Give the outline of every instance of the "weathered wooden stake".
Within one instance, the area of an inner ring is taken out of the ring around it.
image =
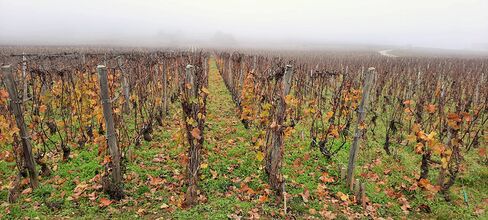
[[[284,90],[283,92],[283,96],[287,96],[290,92],[290,91],[292,84],[292,80],[293,70],[291,65],[287,65],[286,68],[285,73],[283,77],[284,77],[283,86]]]
[[[359,179],[355,179],[354,188],[353,186],[354,191],[353,192],[357,199],[359,197],[360,191],[360,183]]]
[[[232,68],[233,64],[232,57],[232,53],[230,57],[229,56],[228,66],[228,70],[227,74],[228,82],[229,82],[228,84],[229,88],[234,88],[233,85],[233,77],[232,70],[233,72]]]
[[[168,80],[166,68],[166,66],[163,62],[162,76],[163,88],[163,111],[164,115],[167,115],[168,113],[168,97],[167,99],[168,91],[167,93],[168,87],[167,89],[168,82],[167,82]]]
[[[339,181],[343,179],[342,173],[343,175],[342,171],[344,168],[344,166],[342,164],[338,164],[337,170],[338,174],[338,179]]]
[[[130,91],[129,84],[126,71],[124,70],[123,65],[122,57],[119,56],[117,60],[118,62],[118,66],[121,71],[122,75],[122,91],[125,99],[123,105],[123,110],[124,114],[129,114],[130,112],[130,103],[129,105],[130,99]]]
[[[19,97],[17,91],[17,87],[12,70],[11,65],[1,67],[4,79],[4,82],[9,94],[10,102],[10,109],[15,117],[16,123],[19,130],[19,136],[20,136],[23,148],[23,158],[27,167],[30,179],[30,184],[33,190],[38,187],[38,180],[37,178],[38,174],[36,169],[36,165],[32,151],[32,146],[30,137],[29,132],[24,120],[23,111],[21,105],[22,101]]]
[[[360,188],[360,194],[358,202],[358,204],[361,204],[363,208],[366,208],[366,203],[365,188],[365,183],[361,183]]]
[[[27,72],[26,74],[27,68],[27,60],[24,52],[23,51],[22,62],[22,72],[23,90],[23,94],[22,99],[25,100],[28,98],[28,91],[27,76]]]
[[[286,105],[285,98],[290,91],[291,83],[291,76],[293,73],[293,69],[291,65],[287,65],[285,71],[282,81],[282,93],[278,94],[276,108],[276,112],[274,113],[273,126],[274,127],[270,126],[269,131],[271,135],[271,139],[270,143],[266,146],[266,171],[269,177],[270,186],[279,194],[282,195],[283,193],[283,185],[284,181],[281,172],[282,163],[284,151],[283,136],[284,132],[284,128],[283,123],[285,119]]]
[[[376,68],[370,67],[366,73],[364,78],[363,85],[362,98],[360,104],[358,108],[358,118],[355,130],[354,135],[353,143],[350,149],[349,160],[348,164],[347,177],[347,182],[351,190],[353,186],[354,172],[356,164],[357,155],[359,151],[359,145],[360,139],[363,133],[363,129],[359,127],[363,126],[365,119],[365,109],[367,106],[367,104],[371,83],[375,69]]]
[[[286,218],[287,214],[287,206],[286,189],[284,179],[283,181],[283,185],[282,183],[283,189],[283,199],[284,205],[283,203],[284,207],[283,205],[284,209],[284,214]]]
[[[191,87],[191,89],[186,90],[190,93],[188,93],[188,98],[195,97],[197,96],[196,91],[197,93],[197,87],[194,83],[195,79],[195,70],[193,65],[187,65],[186,68],[186,79],[188,80],[187,85],[188,83]]]
[[[198,187],[197,183],[199,178],[200,160],[200,153],[203,142],[195,137],[192,132],[192,129],[198,128],[199,133],[201,133],[197,135],[202,135],[202,130],[199,128],[192,125],[186,124],[187,133],[187,137],[189,144],[189,149],[188,158],[189,158],[187,170],[188,172],[188,186],[185,198],[185,202],[187,206],[191,206],[195,204],[198,192]],[[191,65],[187,65],[186,68],[184,85],[182,85],[185,93],[185,96],[182,103],[185,107],[184,108],[186,118],[184,119],[191,117],[196,120],[195,116],[196,116],[198,110],[198,106],[192,101],[198,97],[197,90],[197,85],[195,85],[196,75],[195,68]]]
[[[105,183],[104,190],[109,194],[111,198],[119,200],[123,197],[122,182],[122,176],[120,164],[120,154],[119,149],[117,144],[117,140],[112,110],[111,100],[109,95],[107,69],[104,65],[99,65],[97,69],[99,77],[100,91],[101,101],[103,109],[103,114],[105,119],[106,131],[106,136],[108,144],[109,152],[111,157],[111,161],[109,163],[109,169],[106,170],[110,173],[111,171],[111,180]]]

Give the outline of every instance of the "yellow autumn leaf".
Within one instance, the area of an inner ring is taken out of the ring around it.
[[[432,131],[431,133],[427,135],[427,139],[431,140],[435,138],[436,134],[436,132]]]
[[[329,131],[328,135],[332,136],[336,138],[339,137],[339,133],[337,128],[335,127],[334,127]]]
[[[442,157],[444,158],[441,158],[441,164],[443,169],[447,169],[448,165],[448,159],[446,157]]]
[[[347,201],[349,198],[349,196],[341,192],[337,192],[337,194],[336,194],[338,198],[339,198],[343,201]]]
[[[438,143],[439,144],[430,145],[430,147],[434,155],[442,155],[440,154],[444,151],[444,147],[443,145]]]
[[[205,118],[205,114],[204,116],[203,114],[199,112],[197,115],[197,118],[200,119],[204,119]]]
[[[260,150],[256,155],[256,159],[259,161],[263,161],[264,157],[264,155]]]
[[[205,87],[202,87],[201,91],[208,95],[209,94],[209,90]]]
[[[415,135],[408,135],[406,139],[409,143],[413,143],[417,141],[417,139]]]
[[[197,123],[196,122],[193,118],[189,117],[188,117],[186,121],[189,125],[196,126]]]

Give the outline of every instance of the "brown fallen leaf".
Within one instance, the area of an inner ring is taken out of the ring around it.
[[[325,219],[334,219],[338,216],[331,211],[326,210],[322,210],[321,212],[320,210],[320,215]]]
[[[317,214],[317,211],[315,209],[311,208],[310,207],[309,212],[312,216],[313,215]]]
[[[305,189],[303,193],[300,193],[301,196],[304,202],[307,203],[309,200],[310,194],[309,190]]]
[[[201,133],[199,129],[195,127],[195,128],[192,129],[191,134],[193,137],[199,140],[201,139],[200,133],[201,135]]]
[[[140,208],[137,210],[137,214],[140,216],[143,216],[146,212],[146,210],[142,208]]]
[[[23,195],[30,194],[32,192],[32,188],[28,187],[30,188],[28,188],[24,190],[23,190],[21,194],[25,194]]]
[[[216,179],[218,175],[218,173],[216,171],[212,170],[210,170],[210,172],[212,175],[212,179]]]
[[[485,212],[486,211],[482,208],[476,207],[474,211],[474,214],[478,216],[480,216],[484,214]]]
[[[106,207],[110,205],[110,203],[111,205],[113,201],[109,199],[105,198],[102,197],[99,202],[100,202],[99,206],[102,207]]]
[[[334,182],[334,178],[333,177],[329,177],[329,176],[327,172],[323,172],[320,178],[319,179],[323,182],[325,183],[329,183]]]

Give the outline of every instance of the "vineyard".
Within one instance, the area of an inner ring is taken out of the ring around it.
[[[488,59],[471,57],[391,57],[368,51],[258,51],[102,48],[34,48],[0,47],[0,219],[34,218],[47,219],[79,218],[210,219],[333,219],[422,218],[458,219],[487,218],[488,192]]]

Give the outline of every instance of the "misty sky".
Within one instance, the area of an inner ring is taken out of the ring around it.
[[[168,44],[174,42],[191,42],[195,43],[223,39],[234,39],[238,42],[286,42],[290,44],[305,43],[336,43],[402,45],[443,48],[464,49],[479,49],[480,45],[488,45],[488,0],[299,0],[295,1],[281,0],[210,0],[204,1],[176,0],[139,0],[0,0],[0,44],[83,44],[106,43],[126,43],[135,46]]]

